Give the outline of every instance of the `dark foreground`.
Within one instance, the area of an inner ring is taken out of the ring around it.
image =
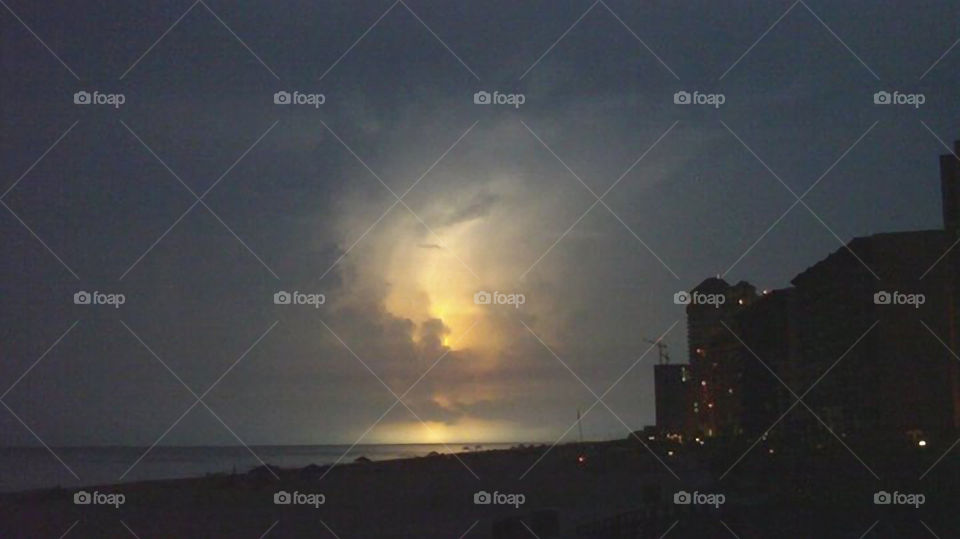
[[[816,454],[792,455],[756,450],[729,469],[747,447],[667,453],[664,448],[654,447],[662,463],[638,443],[613,443],[557,446],[535,465],[546,447],[480,452],[381,462],[361,462],[329,468],[313,466],[298,470],[274,470],[279,480],[263,467],[248,473],[85,489],[106,501],[109,494],[123,494],[122,505],[74,504],[75,491],[51,490],[0,496],[0,538],[67,537],[215,537],[464,538],[685,537],[935,537],[957,537],[960,530],[960,513],[955,508],[960,498],[956,459],[949,455],[922,479],[917,479],[938,455],[896,454],[874,459],[869,470],[847,451],[826,451]],[[896,493],[902,503],[906,495],[923,494],[922,504],[874,503],[877,491]],[[722,494],[723,504],[674,503],[678,492],[716,503]]]

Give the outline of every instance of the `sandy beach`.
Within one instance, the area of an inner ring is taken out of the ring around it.
[[[487,538],[662,537],[731,537],[730,528],[739,538],[762,537],[787,529],[796,537],[858,537],[872,524],[873,537],[904,537],[917,530],[918,517],[944,530],[957,528],[949,512],[952,466],[943,467],[943,475],[927,486],[925,504],[891,513],[886,505],[882,514],[872,502],[875,481],[849,465],[849,457],[838,453],[812,459],[788,457],[746,459],[735,476],[722,483],[704,470],[713,468],[711,460],[726,463],[730,456],[708,451],[665,456],[663,465],[638,443],[614,442],[557,446],[543,457],[546,446],[483,451],[384,461],[274,470],[279,480],[263,467],[243,473],[89,488],[82,491],[99,497],[99,503],[75,504],[76,490],[59,489],[0,495],[0,537],[54,537],[176,537]],[[674,504],[679,491],[695,493],[723,492],[721,506]],[[122,495],[123,504],[107,504]]]
[[[70,528],[69,537],[130,537],[131,532],[141,537],[259,537],[269,530],[268,537],[490,537],[494,523],[514,516],[527,517],[539,512],[558,514],[559,533],[570,534],[577,524],[633,509],[658,486],[674,480],[643,448],[559,446],[534,466],[547,447],[467,453],[390,461],[341,464],[333,468],[312,466],[296,470],[276,470],[279,481],[263,468],[236,475],[218,475],[195,479],[146,482],[110,487],[87,488],[84,492],[124,495],[122,506],[74,504],[74,490],[48,490],[0,496],[0,537],[59,537]],[[275,504],[274,496],[281,491],[304,502],[322,499],[309,494],[322,495],[323,504]],[[492,504],[475,504],[475,493],[489,492]],[[583,454],[588,462],[577,462]],[[530,473],[519,479],[532,466]]]

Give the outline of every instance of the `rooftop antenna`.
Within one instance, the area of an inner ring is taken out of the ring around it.
[[[663,365],[671,363],[670,362],[669,352],[667,351],[668,345],[662,342],[661,339],[653,340],[645,338],[644,337],[644,341],[653,344],[657,347],[658,351],[659,360],[659,364]]]

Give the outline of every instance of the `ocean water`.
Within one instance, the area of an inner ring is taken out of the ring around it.
[[[197,477],[210,473],[245,472],[261,464],[257,457],[267,464],[283,467],[301,467],[311,464],[332,464],[342,457],[341,463],[348,463],[362,455],[374,461],[424,456],[431,452],[446,453],[467,451],[462,444],[385,444],[381,445],[358,445],[352,448],[344,445],[250,446],[252,451],[240,446],[227,446],[155,447],[138,462],[141,456],[147,451],[147,447],[53,447],[56,457],[42,447],[16,447],[0,448],[0,492],[12,492],[56,487],[71,488],[137,481]],[[508,448],[517,444],[484,444],[481,449],[497,449]],[[476,450],[475,444],[470,444],[470,450]],[[67,466],[75,473],[76,477],[68,471]]]

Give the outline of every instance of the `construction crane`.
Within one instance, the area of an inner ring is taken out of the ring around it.
[[[670,362],[669,352],[667,351],[668,345],[664,343],[659,339],[655,340],[644,338],[643,340],[647,342],[656,346],[658,350],[659,360],[659,364],[663,365],[671,363]]]

